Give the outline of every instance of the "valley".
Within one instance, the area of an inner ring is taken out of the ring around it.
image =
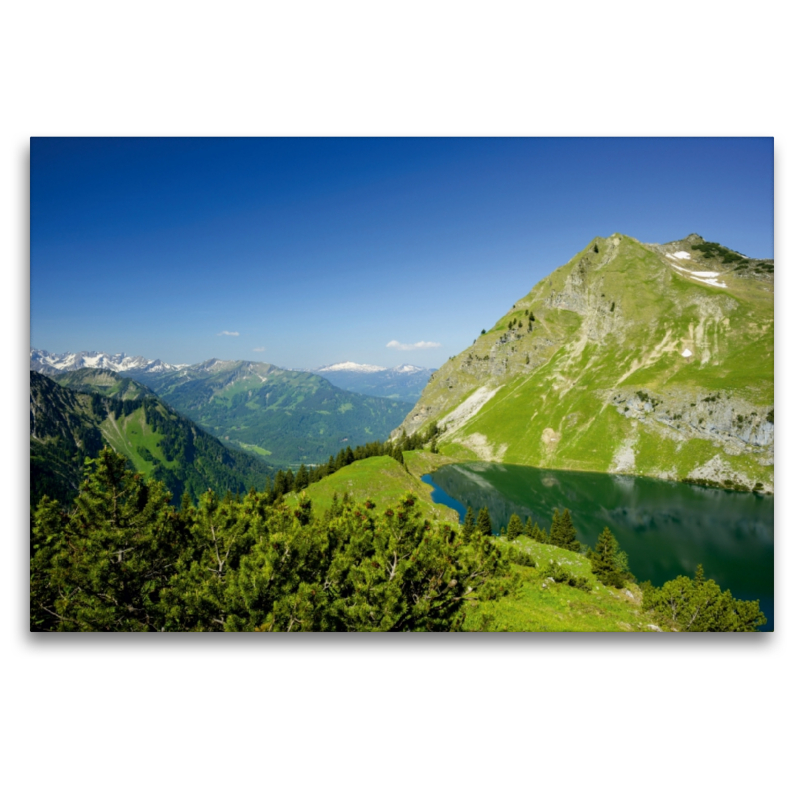
[[[651,245],[619,234],[595,241],[539,283],[469,347],[435,371],[405,366],[391,370],[347,361],[307,373],[256,361],[212,359],[190,366],[98,353],[60,354],[31,350],[31,431],[31,504],[46,495],[67,506],[78,493],[85,458],[113,474],[126,462],[156,495],[160,481],[173,505],[186,492],[190,501],[172,523],[201,537],[151,610],[167,629],[234,630],[301,625],[305,629],[616,630],[750,630],[773,625],[771,497],[774,491],[773,262],[750,259],[694,235],[663,245]],[[316,563],[343,595],[310,602],[300,618],[279,609],[306,596],[300,565],[288,594],[267,601],[235,583],[245,579],[267,529],[275,547],[282,536],[299,566],[314,547]],[[465,582],[461,596],[393,583],[402,539],[414,541],[403,567],[411,577],[415,560],[430,546],[423,570],[459,563],[450,586],[459,587],[470,569],[482,577],[477,592]],[[668,592],[702,562],[709,574],[691,584],[718,610],[711,614],[668,617]],[[592,548],[602,526],[613,530],[625,557],[624,580],[609,586],[594,576]],[[207,567],[229,583],[210,583],[191,566],[226,527],[243,548],[230,566]],[[193,596],[209,592],[205,608],[188,611],[162,605],[184,580]],[[547,515],[557,508],[572,508],[574,547],[565,549]],[[477,539],[464,515],[467,507],[481,508],[490,526]],[[372,607],[365,618],[354,601],[367,574]],[[405,597],[400,613],[382,595],[385,580]],[[45,502],[37,510],[40,538],[52,522]],[[534,519],[538,533],[510,534],[522,518]],[[326,561],[326,536],[339,555]],[[117,625],[147,625],[148,621],[120,619]]]

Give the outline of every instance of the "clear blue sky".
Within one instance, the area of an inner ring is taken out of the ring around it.
[[[694,232],[753,257],[773,257],[773,139],[62,139],[31,139],[31,346],[55,352],[91,350],[159,358],[172,363],[194,363],[211,357],[265,361],[282,366],[308,368],[346,360],[390,366],[406,362],[434,368],[466,347],[539,280],[574,255],[594,237],[621,232],[646,242],[667,242]],[[424,342],[440,346],[405,350],[386,346],[391,342],[407,345]]]

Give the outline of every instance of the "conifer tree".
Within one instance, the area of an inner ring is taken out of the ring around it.
[[[484,506],[479,512],[476,525],[479,532],[486,536],[492,536],[492,524],[488,508]]]
[[[512,514],[509,520],[507,531],[507,538],[510,540],[514,540],[524,533],[524,529],[520,517],[516,514]]]
[[[337,454],[335,461],[335,467],[334,471],[338,471],[345,466],[345,453],[344,449],[340,449]]]
[[[648,581],[643,586],[642,609],[653,611],[662,622],[675,630],[716,632],[723,631],[755,631],[767,621],[759,606],[759,601],[736,600],[727,589],[724,593],[715,581],[705,578],[700,566],[693,579],[684,575],[666,583],[661,587],[653,587]]]
[[[541,528],[538,526],[538,522],[535,522],[533,528],[531,536],[535,541],[542,543],[546,543],[548,539],[548,535],[546,529]]]
[[[530,538],[533,538],[533,523],[531,517],[527,517],[524,531],[524,535]]]
[[[617,557],[619,550],[618,542],[606,526],[599,537],[596,547],[589,554],[591,570],[603,584],[620,588],[624,587],[624,577],[617,568]]]
[[[301,464],[295,479],[294,485],[295,491],[301,491],[308,487],[309,483],[309,478],[308,471],[305,464]]]
[[[462,531],[466,539],[472,536],[476,529],[473,508],[468,505],[464,521],[462,527]]]
[[[145,480],[139,475],[128,470],[125,457],[105,447],[96,460],[87,460],[86,476],[69,518],[61,522],[54,514],[52,504],[42,503],[37,510],[33,527],[38,530],[45,521],[62,525],[62,532],[49,559],[49,584],[60,589],[52,598],[52,605],[40,610],[62,630],[148,631],[161,629],[163,624],[159,596],[173,574],[180,537],[177,530],[179,515],[169,504],[170,496],[161,483]],[[48,592],[43,586],[38,595],[46,599]]]
[[[577,532],[572,522],[570,513],[568,509],[564,509],[563,515],[559,515],[558,509],[555,509],[550,534],[550,544],[575,552],[579,552],[581,546],[576,536]]]
[[[698,564],[696,570],[694,578],[694,583],[695,587],[700,588],[705,581],[704,574],[704,570],[702,564]]]
[[[549,540],[551,544],[557,545],[560,540],[561,522],[561,515],[558,508],[554,508],[553,518],[551,522]]]

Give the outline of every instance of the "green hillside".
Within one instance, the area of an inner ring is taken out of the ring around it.
[[[83,368],[67,372],[59,372],[49,376],[60,385],[77,392],[94,393],[123,400],[137,400],[144,397],[153,396],[153,392],[143,385],[132,379],[110,370],[90,368]]]
[[[225,442],[247,450],[279,466],[322,463],[341,448],[386,439],[412,407],[411,403],[391,399],[362,396],[336,388],[323,378],[310,373],[285,370],[264,363],[212,360],[176,373],[131,375],[155,391],[165,402]]]
[[[440,452],[450,456],[562,469],[624,473],[772,491],[774,476],[774,306],[772,262],[748,258],[694,235],[665,245],[647,245],[619,234],[595,241],[539,283],[473,345],[438,369],[402,427],[410,433],[434,420],[448,429],[440,441]]]
[[[522,537],[512,542],[497,539],[497,544],[506,555],[522,552],[530,556],[536,566],[514,564],[511,568],[516,581],[513,591],[496,599],[469,603],[463,629],[472,631],[599,632],[651,632],[663,630],[653,614],[642,609],[642,591],[634,584],[629,582],[623,590],[605,586],[592,574],[589,559],[583,555]],[[546,567],[552,563],[561,567],[565,574],[586,582],[583,587],[571,586],[565,581],[548,580]]]
[[[378,456],[357,461],[311,485],[304,491],[311,500],[313,509],[318,513],[331,507],[335,494],[341,499],[346,493],[358,504],[370,499],[380,511],[393,505],[407,492],[411,491],[421,500],[424,515],[429,519],[449,522],[454,525],[458,525],[458,515],[454,510],[442,505],[433,503],[431,499],[432,487],[424,483],[404,468],[400,463],[390,456]],[[286,497],[290,506],[297,504],[297,495]],[[407,452],[403,455],[407,460],[417,453]]]
[[[270,471],[261,460],[247,454],[231,450],[168,407],[146,389],[130,381],[122,391],[137,398],[123,400],[94,393],[75,392],[36,372],[30,372],[30,391],[31,504],[35,504],[45,494],[62,502],[70,501],[77,493],[82,476],[85,458],[95,458],[105,444],[124,456],[137,472],[163,482],[172,493],[174,501],[179,501],[185,491],[195,500],[210,487],[219,493],[248,491],[251,487],[263,489]]]

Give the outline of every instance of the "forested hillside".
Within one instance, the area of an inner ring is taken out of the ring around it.
[[[125,457],[130,465],[142,474],[163,481],[177,503],[185,491],[195,500],[210,487],[219,492],[243,492],[253,487],[264,489],[270,471],[263,461],[247,454],[231,450],[168,407],[144,387],[122,377],[115,392],[111,384],[105,385],[111,392],[134,398],[122,400],[115,396],[79,392],[60,386],[47,376],[30,372],[30,391],[31,503],[35,504],[44,494],[63,502],[71,500],[78,492],[85,458],[95,458],[105,443]],[[78,376],[79,385],[86,386],[87,376]],[[105,375],[88,376],[92,380],[105,381]]]
[[[129,373],[154,391],[168,404],[220,439],[245,449],[280,467],[322,463],[341,448],[386,439],[412,407],[412,403],[361,395],[339,389],[318,375],[281,369],[268,364],[243,361],[213,360],[176,372],[161,374]]]

